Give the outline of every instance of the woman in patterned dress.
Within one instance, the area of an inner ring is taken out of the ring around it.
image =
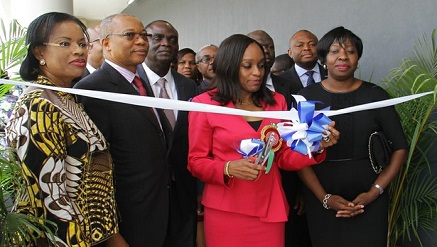
[[[76,101],[75,96],[68,93],[36,87],[28,87],[21,96],[15,107],[6,131],[9,145],[14,149],[21,164],[26,189],[23,195],[18,196],[13,210],[52,221],[58,226],[55,231],[56,246],[91,246],[112,238],[118,231],[111,158],[106,141],[101,133]],[[20,74],[23,80],[55,87],[70,87],[73,79],[80,77],[85,69],[89,45],[89,38],[84,25],[79,19],[68,14],[52,12],[41,15],[30,24],[27,35],[28,53],[20,69]],[[29,246],[48,245],[48,236],[37,236],[37,242],[33,242],[31,237],[27,238]]]

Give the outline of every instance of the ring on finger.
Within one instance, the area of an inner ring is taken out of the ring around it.
[[[323,136],[323,141],[328,142],[330,141],[330,137],[328,136],[324,137]]]

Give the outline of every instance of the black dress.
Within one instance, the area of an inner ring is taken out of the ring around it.
[[[335,116],[330,118],[336,122],[335,128],[340,131],[340,137],[337,144],[328,149],[326,160],[321,164],[312,166],[316,175],[327,193],[341,196],[347,200],[352,201],[361,193],[368,191],[378,176],[373,170],[368,157],[368,139],[371,133],[377,130],[382,130],[393,143],[394,150],[403,149],[408,147],[398,116],[393,107],[385,107],[380,109],[369,110]],[[331,246],[340,247],[350,246],[375,247],[386,247],[388,222],[388,194],[384,193],[364,208],[364,213],[351,218],[335,218],[336,210],[326,210],[320,202],[309,189],[305,188],[304,195],[311,238],[312,243],[314,247],[327,247]],[[308,100],[320,101],[324,103],[316,105],[317,110],[330,106],[332,110],[383,100],[389,97],[382,88],[371,83],[363,82],[361,86],[354,91],[343,93],[333,93],[328,91],[319,83],[303,89],[299,92]]]

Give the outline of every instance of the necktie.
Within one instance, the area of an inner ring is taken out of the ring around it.
[[[309,85],[315,84],[315,81],[313,77],[314,71],[308,71],[305,73],[308,77],[307,81],[306,86],[311,86]]]
[[[143,85],[142,81],[141,80],[138,76],[135,76],[133,82],[133,84],[137,87],[138,91],[141,96],[145,96],[147,95],[146,90]]]
[[[171,99],[170,98],[166,89],[166,82],[167,82],[165,78],[160,78],[157,82],[161,89],[159,94],[159,98]],[[175,116],[173,110],[169,109],[163,109],[164,112],[167,119],[170,124],[172,129],[173,129],[176,121]]]

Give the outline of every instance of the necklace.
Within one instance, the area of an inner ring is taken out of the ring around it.
[[[253,103],[252,99],[251,101],[241,102],[239,100],[238,104],[241,105],[249,105],[253,104]]]

